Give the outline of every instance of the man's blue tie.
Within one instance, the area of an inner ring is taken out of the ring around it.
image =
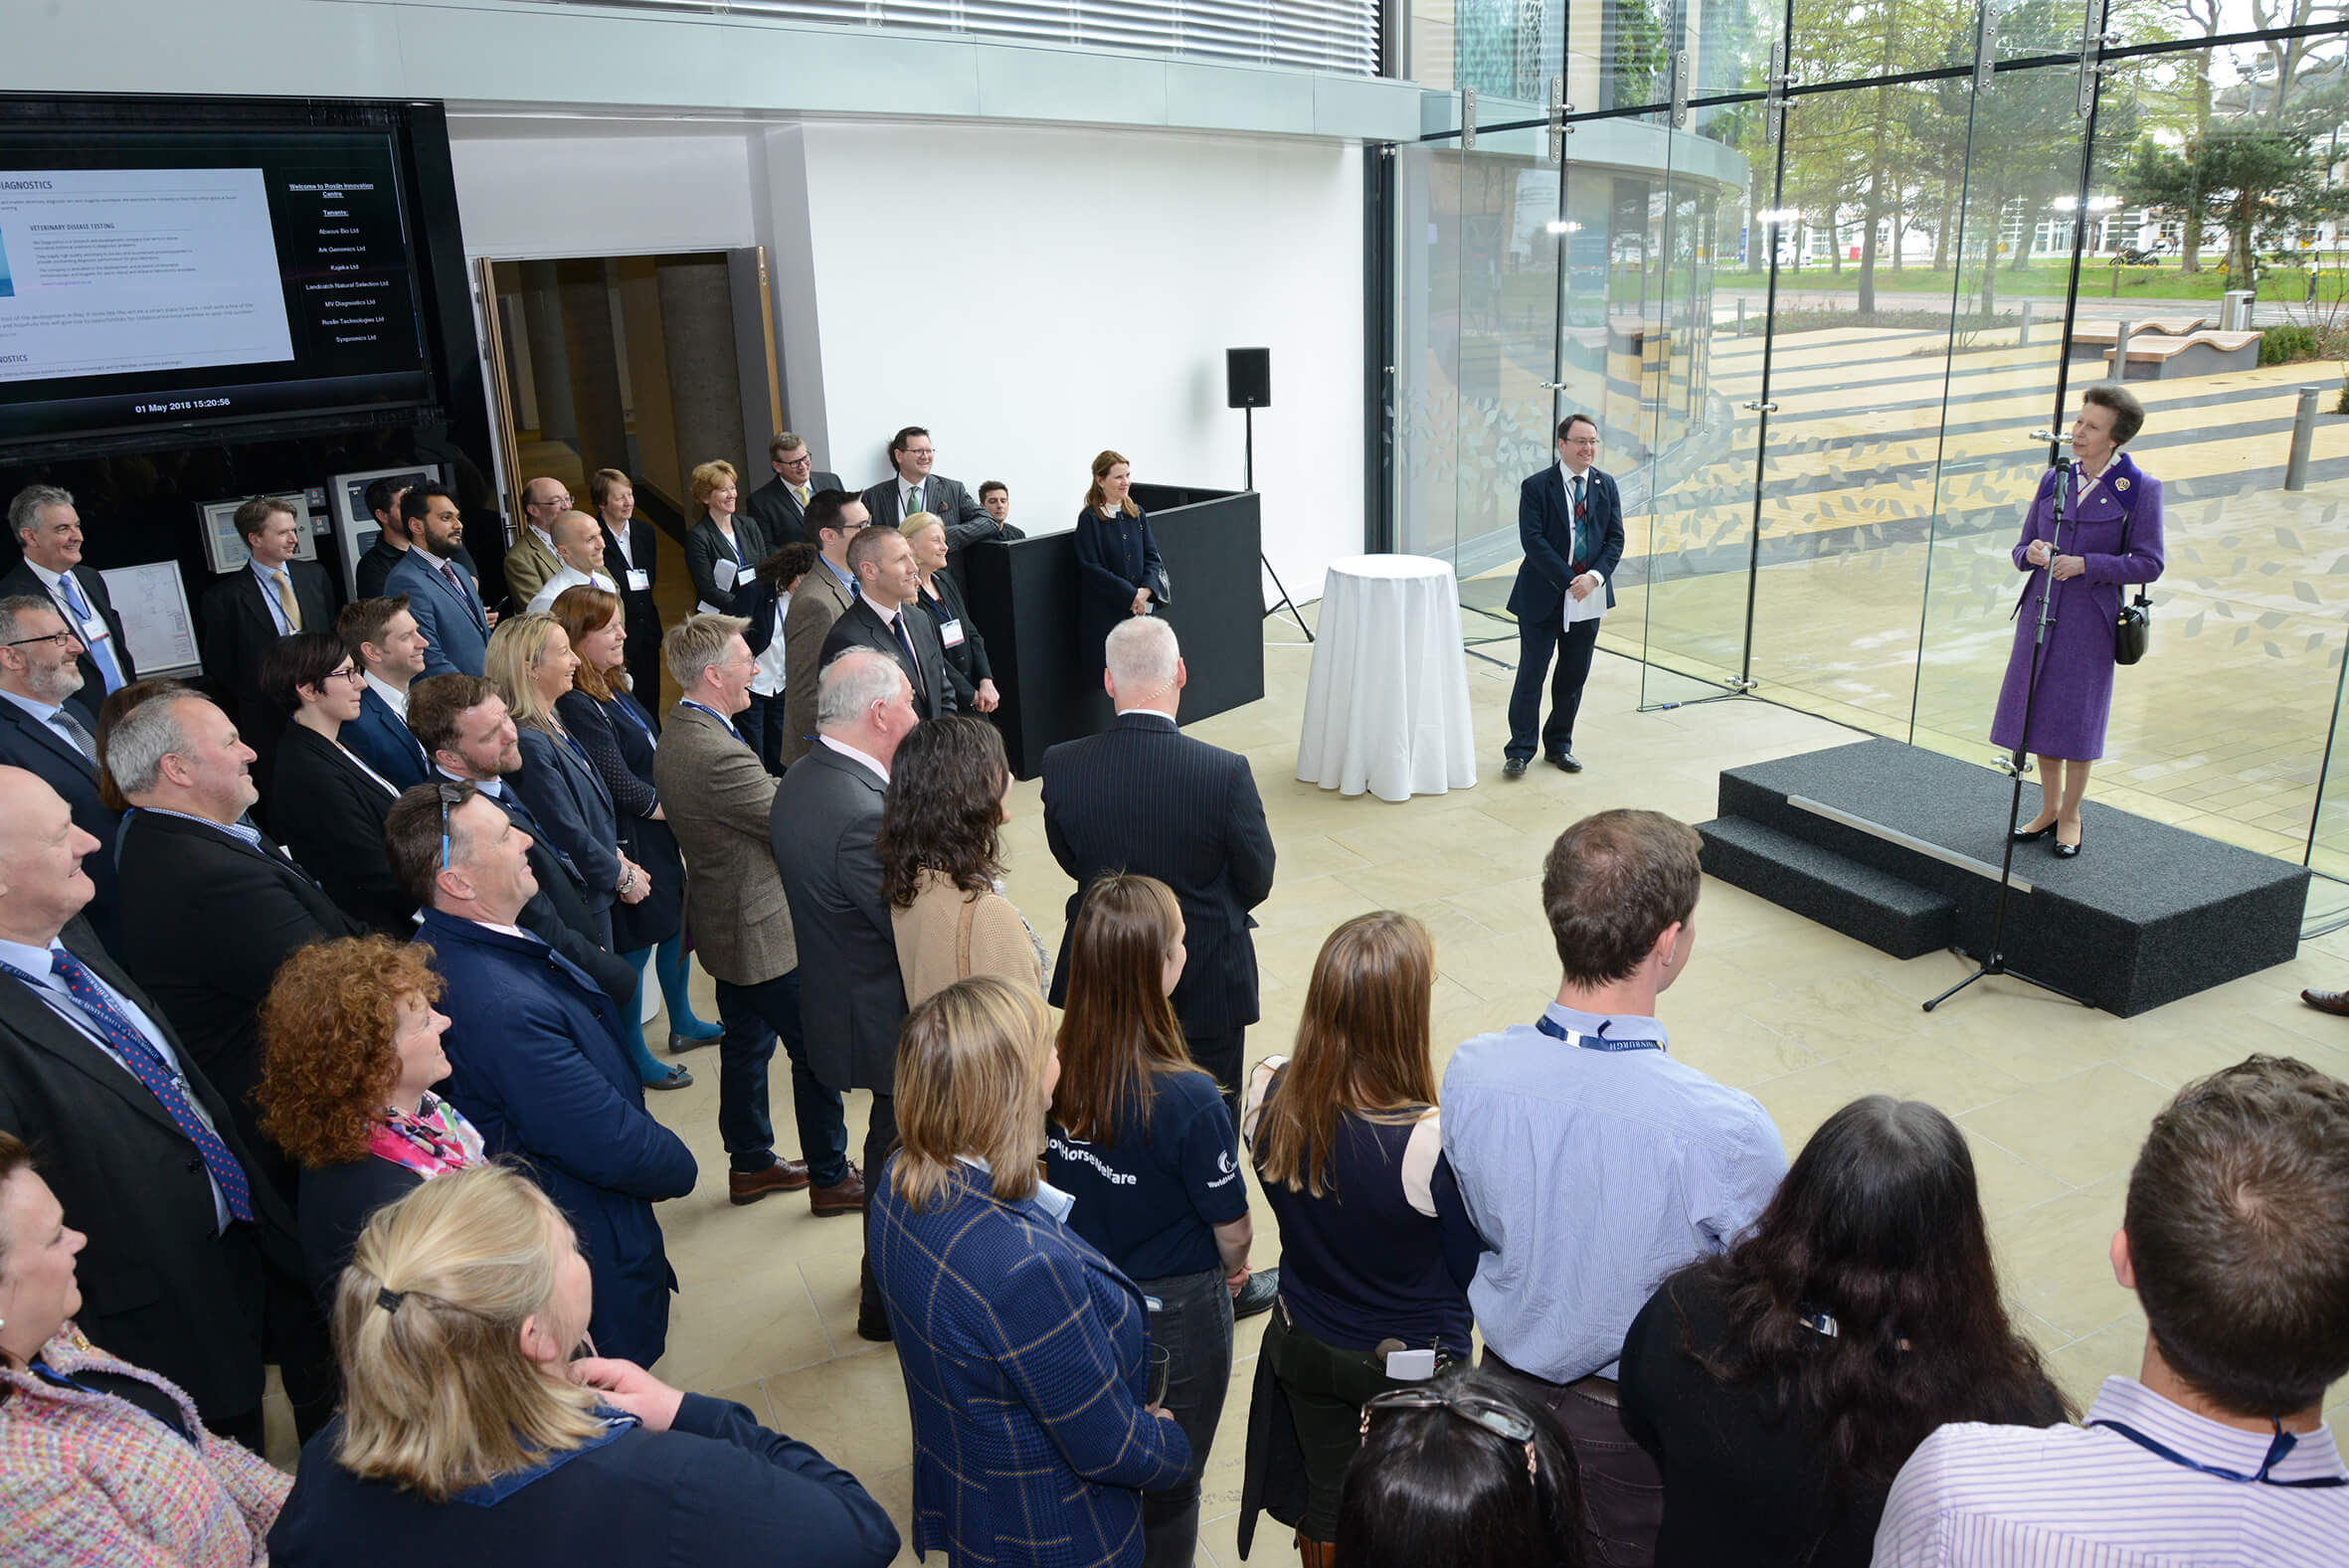
[[[84,628],[93,616],[70,570],[60,576],[60,585],[76,617],[74,629],[98,667],[106,691],[110,694],[124,685],[122,674],[113,654],[110,637],[91,639]]]
[[[251,1222],[255,1217],[248,1176],[233,1154],[193,1109],[168,1064],[139,1027],[112,1002],[84,964],[62,949],[51,949],[52,972],[64,981],[73,1000],[125,1065],[157,1099],[183,1132],[194,1142],[206,1167],[225,1196],[232,1216]],[[37,982],[9,964],[0,967],[30,985]]]

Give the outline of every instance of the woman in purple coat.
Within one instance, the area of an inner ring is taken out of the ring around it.
[[[2014,835],[2019,843],[2055,836],[2054,854],[2071,859],[2081,847],[2080,805],[2092,762],[2101,756],[2113,682],[2115,632],[2124,585],[2158,580],[2164,568],[2161,485],[2119,450],[2143,427],[2144,407],[2131,393],[2108,383],[2087,388],[2072,429],[2072,470],[2045,474],[2012,557],[2017,570],[2031,574],[2015,611],[2016,636],[1992,727],[1992,740],[2012,750],[2020,741],[2037,754],[2043,801],[2039,813]],[[2042,598],[2053,592],[2053,601],[2028,738],[2023,732]],[[2056,485],[2065,483],[2061,536],[2055,517]]]

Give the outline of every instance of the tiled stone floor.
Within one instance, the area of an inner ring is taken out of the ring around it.
[[[2143,1320],[2104,1263],[2128,1168],[2150,1115],[2187,1079],[2256,1051],[2286,1053],[2349,1076],[2349,1025],[2301,1006],[2298,987],[2349,979],[2349,934],[2310,943],[2295,961],[2127,1021],[2082,1010],[2011,982],[1985,981],[1929,1018],[1916,1004],[1965,972],[1950,956],[1898,962],[1736,890],[1708,882],[1692,965],[1660,1007],[1681,1057],[1759,1096],[1793,1149],[1837,1107],[1868,1091],[1926,1099],[1957,1118],[1971,1138],[2007,1294],[2070,1391],[2084,1401],[2105,1373],[2136,1369]],[[1559,828],[1593,808],[1638,804],[1699,821],[1712,815],[1719,769],[1846,742],[1854,732],[1771,704],[1737,701],[1639,715],[1640,666],[1610,655],[1596,661],[1576,746],[1589,771],[1573,778],[1539,767],[1518,784],[1499,778],[1508,671],[1472,658],[1469,677],[1484,776],[1476,788],[1394,804],[1325,792],[1292,777],[1310,653],[1291,626],[1267,623],[1267,698],[1192,731],[1250,756],[1280,850],[1280,878],[1257,932],[1265,1018],[1249,1036],[1252,1057],[1286,1045],[1319,944],[1335,921],[1374,907],[1405,907],[1429,922],[1439,954],[1434,1035],[1439,1059],[1474,1032],[1534,1016],[1554,987],[1555,959],[1537,907],[1538,860]],[[701,1081],[651,1104],[695,1148],[705,1175],[695,1194],[658,1210],[681,1285],[660,1374],[687,1388],[727,1394],[856,1473],[903,1523],[911,1485],[906,1404],[893,1353],[853,1335],[859,1229],[850,1219],[817,1220],[793,1196],[735,1210],[724,1199],[713,1052],[688,1057]],[[1260,1322],[1241,1325],[1233,1388],[1210,1464],[1200,1563],[1233,1563],[1243,1431]],[[1035,784],[1014,788],[1009,892],[1048,940],[1057,937],[1067,886],[1044,846]],[[1250,1562],[1294,1561],[1283,1532],[1265,1520]],[[1279,1239],[1259,1202],[1258,1266],[1278,1261]],[[864,1096],[850,1096],[850,1140],[860,1140]],[[778,1088],[775,1111],[789,1146],[789,1094]],[[2331,1418],[2349,1416],[2347,1388],[2335,1390]]]

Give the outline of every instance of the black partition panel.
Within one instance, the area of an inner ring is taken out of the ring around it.
[[[1077,649],[1077,573],[1072,532],[972,546],[964,563],[971,612],[985,638],[1002,702],[997,716],[1016,777],[1036,777],[1046,748],[1102,729],[1112,713],[1091,660]],[[1259,495],[1192,488],[1136,485],[1135,500],[1145,508],[1174,589],[1165,613],[1181,642],[1187,677],[1179,715],[1186,724],[1263,697],[1262,594],[1259,563],[1261,528]]]

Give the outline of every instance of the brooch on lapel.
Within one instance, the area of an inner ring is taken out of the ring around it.
[[[2129,486],[2130,481],[2127,477],[2122,476],[2115,479],[2114,485],[2117,490],[2125,491]]]

